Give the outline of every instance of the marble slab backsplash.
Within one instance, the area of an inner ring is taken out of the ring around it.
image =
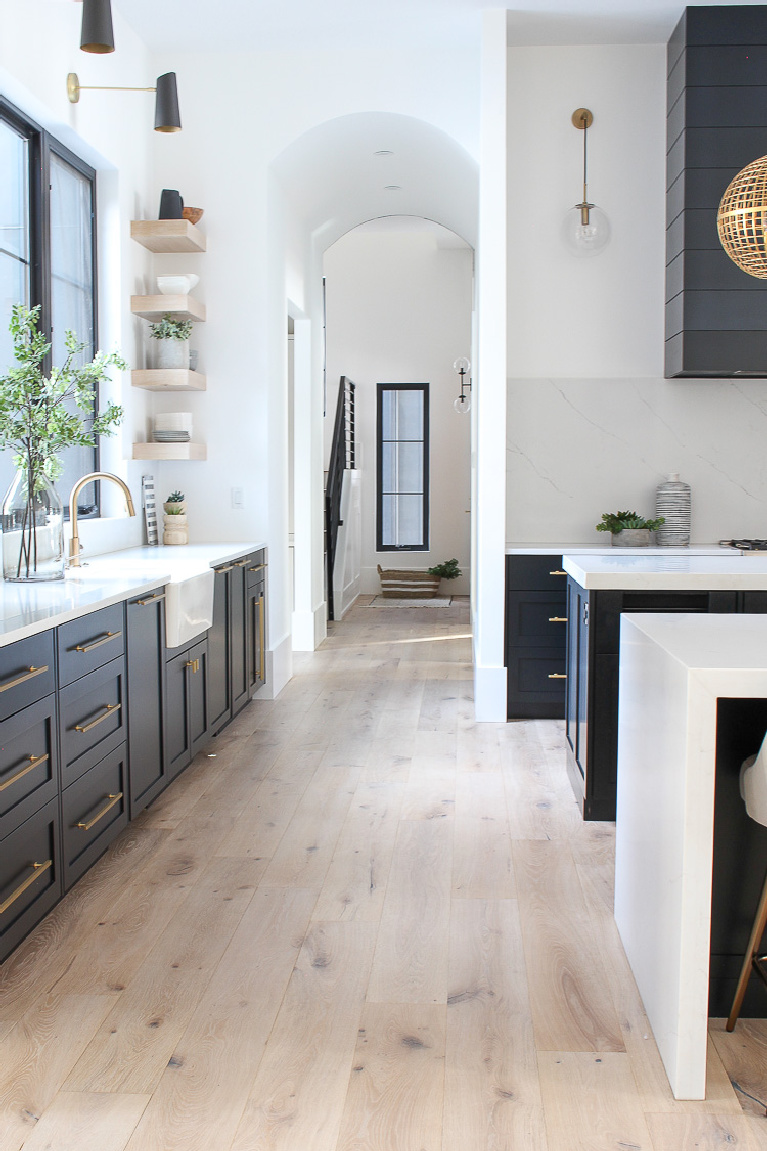
[[[630,509],[649,517],[654,513],[655,487],[673,470],[692,486],[692,544],[734,537],[767,538],[767,380],[667,380],[656,378],[587,379],[509,379],[508,385],[507,428],[507,542],[562,539],[604,543],[604,536],[594,530],[602,512]]]

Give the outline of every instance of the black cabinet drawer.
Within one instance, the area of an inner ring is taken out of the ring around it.
[[[124,605],[120,603],[96,611],[58,627],[59,682],[60,688],[71,683],[122,654],[124,650]]]
[[[65,789],[62,796],[62,831],[64,866],[64,884],[66,891],[78,877],[93,864],[128,821],[126,750],[122,744]]]
[[[59,859],[59,805],[57,796],[0,841],[0,963],[61,897],[62,887]]]
[[[265,550],[261,550],[248,556],[248,563],[246,568],[247,582],[248,589],[254,586],[260,581],[264,579],[266,567]]]
[[[53,631],[46,631],[0,648],[0,721],[38,700],[55,692],[55,675]]]
[[[543,555],[511,555],[506,557],[507,588],[511,591],[522,590],[561,590],[563,595],[566,585],[566,575],[562,566],[562,554],[545,554]]]
[[[521,654],[515,661],[516,675],[513,688],[516,692],[525,693],[563,696],[566,671],[566,662],[564,653],[551,653],[551,655]]]
[[[58,795],[59,779],[57,755],[55,696],[49,696],[4,721],[0,733],[0,839],[31,816],[42,806]]]
[[[88,769],[126,738],[127,718],[124,658],[119,658],[89,674],[61,691],[59,703],[63,786],[67,787],[77,776]]]
[[[526,591],[507,593],[507,642],[510,647],[531,646],[560,648],[564,650],[566,637],[565,588],[557,593]]]

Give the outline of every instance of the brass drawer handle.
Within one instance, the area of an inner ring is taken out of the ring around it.
[[[242,561],[237,561],[231,566],[238,567],[246,567],[249,561],[246,559]]]
[[[259,598],[259,665],[258,678],[265,682],[265,638],[264,615],[264,598],[262,594]]]
[[[0,686],[0,693],[15,687],[36,677],[50,670],[47,664],[39,667],[30,666],[29,671],[5,683]]]
[[[568,622],[568,617],[554,617],[549,617],[549,622]]]
[[[557,575],[562,576],[566,576],[567,572],[563,570],[553,570],[548,573],[553,576]]]
[[[115,638],[122,636],[122,631],[115,632],[108,632],[101,638],[93,642],[86,645],[77,645],[75,649],[78,652],[83,653],[87,653],[99,647]]]
[[[165,599],[165,594],[163,593],[152,595],[149,599],[139,600],[136,601],[137,605],[141,606],[145,606],[154,602]]]
[[[225,573],[231,571],[235,565],[234,564],[230,564],[222,567],[218,567],[214,569],[217,573]]]
[[[267,565],[263,563],[253,567],[249,568],[249,571],[254,573],[265,569]]]
[[[185,666],[191,668],[192,674],[196,674],[199,670],[199,659],[185,661]]]
[[[0,914],[4,913],[44,871],[51,867],[53,861],[49,859],[43,864],[34,863],[31,865],[33,869],[32,873],[18,886],[4,902],[0,904]]]
[[[48,761],[50,755],[46,753],[40,756],[29,755],[28,759],[30,761],[23,768],[10,778],[4,781],[0,786],[0,793],[21,779],[39,764]]]
[[[121,703],[105,705],[106,709],[104,713],[95,720],[86,725],[75,725],[75,730],[81,733],[86,733],[94,728],[99,724],[105,720],[117,710],[121,709]]]
[[[567,675],[559,673],[552,673],[548,675],[548,679],[561,679],[563,680],[567,679]]]
[[[86,822],[79,822],[75,825],[77,829],[89,830],[107,814],[111,809],[123,796],[122,792],[110,793],[107,797],[108,801],[104,807],[90,820]]]

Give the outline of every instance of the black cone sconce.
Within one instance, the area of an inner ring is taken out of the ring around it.
[[[157,77],[156,87],[125,87],[80,85],[78,77],[74,72],[67,75],[67,93],[70,103],[78,103],[81,90],[98,90],[156,92],[155,115],[155,130],[168,133],[182,130],[177,93],[176,73],[170,72]]]
[[[83,0],[83,6],[80,49],[88,53],[103,54],[114,52],[115,48],[112,22],[111,5],[110,0]]]

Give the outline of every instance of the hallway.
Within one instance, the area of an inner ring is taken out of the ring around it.
[[[474,724],[468,600],[445,609],[370,607],[364,596],[317,652],[295,657],[295,677],[275,702],[253,702],[123,836],[0,969],[0,1149],[33,1151],[665,1151],[737,1145],[747,1151],[767,1148],[767,1118],[732,1087],[719,1052],[744,1091],[763,1099],[767,1090],[767,1027],[744,1021],[730,1038],[712,1023],[707,1102],[674,1102],[611,917],[612,825],[581,823],[564,769],[560,723]]]

